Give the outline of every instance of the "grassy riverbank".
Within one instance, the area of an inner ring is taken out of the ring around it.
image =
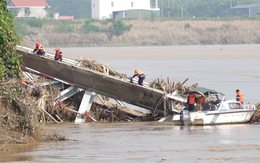
[[[256,19],[257,20],[239,19],[231,18],[229,19],[213,19],[203,20],[194,19],[180,20],[160,19],[156,20],[142,19],[122,20],[125,25],[132,25],[129,31],[125,31],[122,35],[113,35],[108,31],[112,28],[112,23],[106,20],[101,21],[95,20],[60,21],[54,20],[42,20],[43,22],[40,26],[34,25],[30,27],[29,23],[23,25],[27,31],[27,34],[23,36],[22,45],[29,47],[34,47],[35,42],[41,42],[46,47],[77,47],[100,46],[160,46],[183,45],[200,45],[223,44],[256,44],[260,43],[260,31],[259,29],[260,21]],[[85,25],[87,21],[89,25]]]

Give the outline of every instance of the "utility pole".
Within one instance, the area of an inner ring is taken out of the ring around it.
[[[183,7],[182,5],[181,14],[182,19],[183,17]]]
[[[239,5],[239,0],[237,0],[237,5]]]
[[[231,7],[232,9],[232,0],[230,1]]]
[[[163,0],[162,1],[162,6],[161,8],[162,10],[161,9],[162,13],[161,11],[162,17],[163,19]]]
[[[170,12],[168,11],[168,19],[170,16]],[[168,9],[169,11],[169,0],[168,1]]]

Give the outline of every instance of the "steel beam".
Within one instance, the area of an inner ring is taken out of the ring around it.
[[[96,95],[96,93],[89,91],[86,90],[84,93],[84,96],[83,96],[78,112],[81,114],[78,114],[75,120],[75,123],[81,123],[85,122],[85,119],[81,117],[83,116],[80,115],[87,113],[85,112],[89,112],[93,102],[94,98]]]
[[[66,89],[61,92],[60,95],[57,96],[54,101],[56,102],[59,101],[61,102],[69,98],[74,95],[80,91],[80,89],[76,87],[70,87]]]

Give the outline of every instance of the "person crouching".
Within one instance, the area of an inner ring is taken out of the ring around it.
[[[56,51],[54,59],[56,61],[62,61],[63,58],[61,49],[60,48],[56,48],[55,51]]]
[[[136,76],[138,76],[139,80],[138,78],[138,84],[142,86],[143,86],[143,82],[145,78],[145,74],[142,72],[138,70],[136,70],[135,69],[134,74],[131,79],[131,83],[132,81],[132,79]]]
[[[39,55],[37,56],[41,56],[45,54],[45,52],[44,48],[41,44],[37,42],[36,45],[36,46],[33,52],[33,53],[37,52],[35,53]]]

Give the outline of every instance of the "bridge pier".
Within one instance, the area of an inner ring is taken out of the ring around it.
[[[89,91],[85,90],[84,95],[83,97],[78,111],[80,114],[77,114],[75,121],[75,123],[82,123],[86,121],[84,120],[86,119],[82,118],[81,114],[84,114],[87,112],[89,112],[91,108],[94,98],[96,95],[96,93]]]

